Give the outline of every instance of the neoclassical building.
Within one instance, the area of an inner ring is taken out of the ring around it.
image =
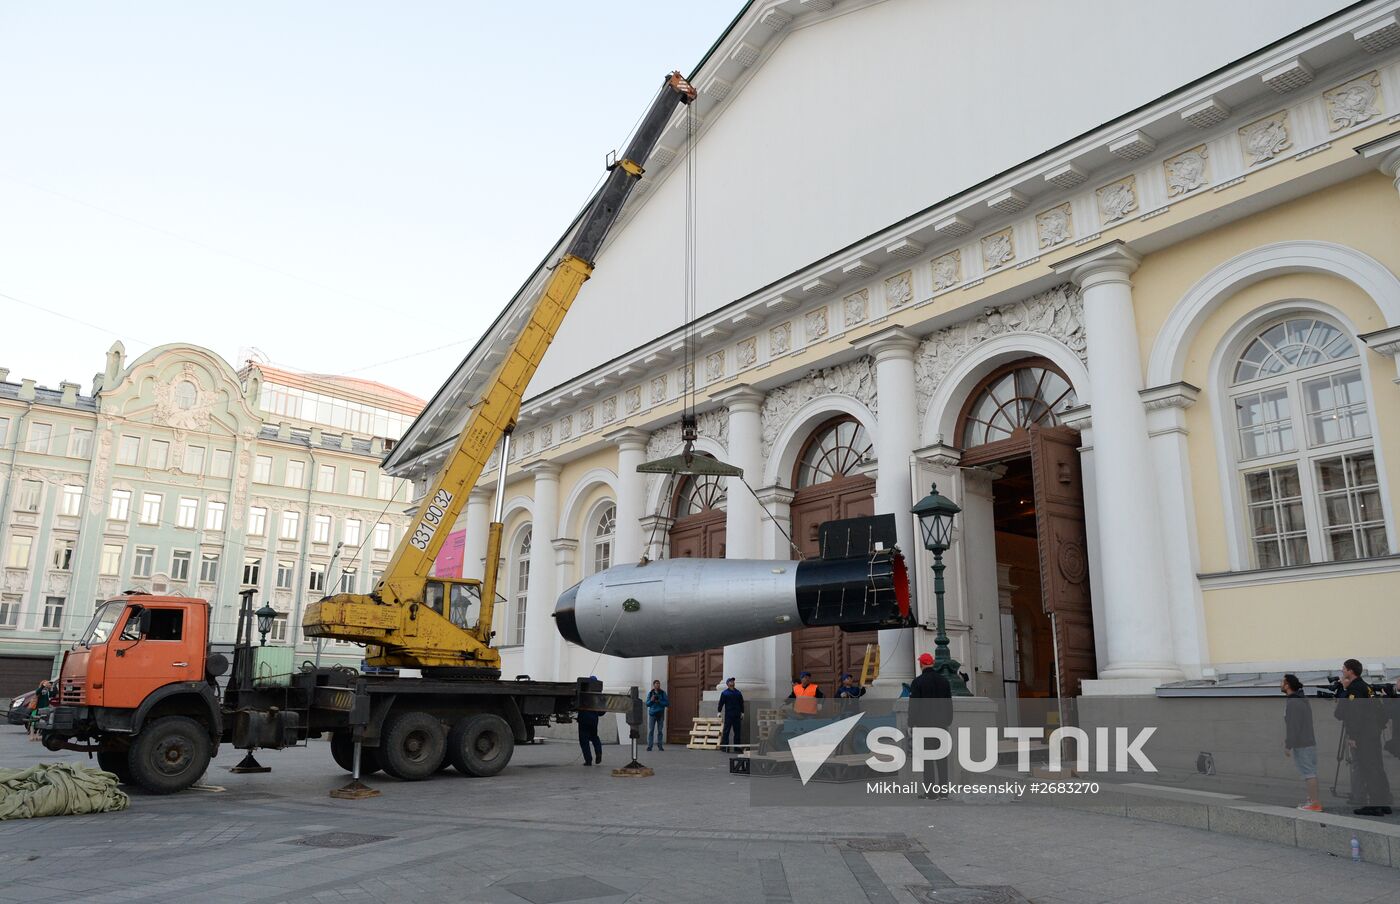
[[[507,466],[505,604],[498,609],[507,672],[551,679],[597,674],[615,687],[662,678],[675,704],[672,726],[683,732],[704,694],[732,675],[748,693],[783,695],[799,670],[829,685],[879,647],[878,692],[896,694],[934,638],[930,563],[908,511],[933,483],[962,507],[948,569],[951,646],[978,695],[1007,701],[1061,694],[1150,694],[1162,685],[1284,670],[1333,669],[1347,656],[1388,671],[1400,668],[1400,552],[1395,489],[1400,476],[1400,2],[1280,3],[1267,23],[1237,5],[1185,3],[1141,21],[1118,4],[1016,4],[1014,24],[972,14],[971,5],[903,1],[816,3],[750,2],[690,76],[701,92],[691,126],[683,114],[666,134],[531,388]],[[670,659],[608,660],[562,642],[549,618],[558,593],[591,572],[644,555],[788,558],[813,552],[821,521],[872,512],[898,514],[900,545],[911,558],[923,628],[865,636],[818,629]],[[458,433],[469,404],[459,368],[388,457],[385,468],[422,486]],[[679,481],[637,474],[637,464],[677,452],[683,393],[698,392],[702,451],[743,467],[750,490],[729,479]],[[461,521],[464,573],[480,573],[496,475],[485,474]],[[687,217],[697,233],[697,318],[682,318]]]
[[[54,391],[0,369],[0,549],[4,555],[0,595],[0,696],[30,689],[51,672],[57,656],[83,634],[96,602],[129,589],[196,596],[213,602],[213,641],[232,644],[240,590],[253,588],[279,612],[270,641],[295,644],[300,658],[315,658],[315,645],[299,633],[303,605],[334,589],[368,592],[406,527],[407,485],[379,471],[386,442],[396,440],[423,402],[386,386],[352,378],[299,374],[250,362],[237,373],[219,356],[201,347],[174,344],[155,348],[130,362],[117,342],[88,394],[69,381]],[[359,665],[361,649],[334,641],[320,651],[324,661]]]

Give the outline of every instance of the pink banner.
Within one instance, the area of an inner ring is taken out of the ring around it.
[[[458,530],[449,534],[439,552],[432,571],[433,576],[446,577],[462,577],[463,573],[465,542],[465,530]]]

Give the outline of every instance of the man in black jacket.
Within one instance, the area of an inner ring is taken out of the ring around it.
[[[933,668],[934,658],[930,653],[922,653],[918,661],[923,670],[910,684],[909,721],[911,732],[910,742],[912,756],[912,733],[915,728],[948,728],[952,721],[951,687],[948,681]],[[948,758],[934,760],[934,781],[941,786],[948,782]],[[936,799],[946,799],[947,795],[940,791],[932,795]],[[920,798],[929,796],[921,793]]]
[[[1342,721],[1347,735],[1347,743],[1352,752],[1352,774],[1354,795],[1362,806],[1354,810],[1356,815],[1378,816],[1391,814],[1392,797],[1381,756],[1382,707],[1373,690],[1361,677],[1362,665],[1357,659],[1349,659],[1343,664],[1340,682],[1342,686],[1334,713],[1335,718]]]
[[[1308,800],[1297,809],[1321,813],[1323,808],[1320,802],[1317,775],[1317,748],[1311,712],[1301,682],[1296,675],[1290,673],[1283,676],[1280,687],[1287,698],[1285,714],[1285,756],[1291,757],[1305,783]]]

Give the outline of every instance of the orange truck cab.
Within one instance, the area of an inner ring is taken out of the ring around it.
[[[134,777],[160,785],[163,778],[178,784],[192,768],[202,774],[222,735],[217,676],[227,669],[227,661],[221,654],[212,654],[208,646],[210,607],[206,601],[192,598],[156,596],[132,592],[100,604],[81,639],[64,654],[59,677],[59,696],[43,735],[49,748],[96,752],[101,767],[126,779]],[[131,775],[136,760],[149,763],[152,752],[165,775]],[[132,748],[149,744],[157,748],[131,757]]]

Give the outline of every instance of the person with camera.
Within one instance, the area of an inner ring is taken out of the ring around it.
[[[1363,667],[1357,659],[1347,659],[1342,667],[1334,716],[1343,723],[1352,757],[1353,793],[1360,806],[1353,811],[1357,815],[1374,816],[1391,815],[1392,797],[1382,760],[1381,737],[1385,713],[1375,692],[1361,677]]]

